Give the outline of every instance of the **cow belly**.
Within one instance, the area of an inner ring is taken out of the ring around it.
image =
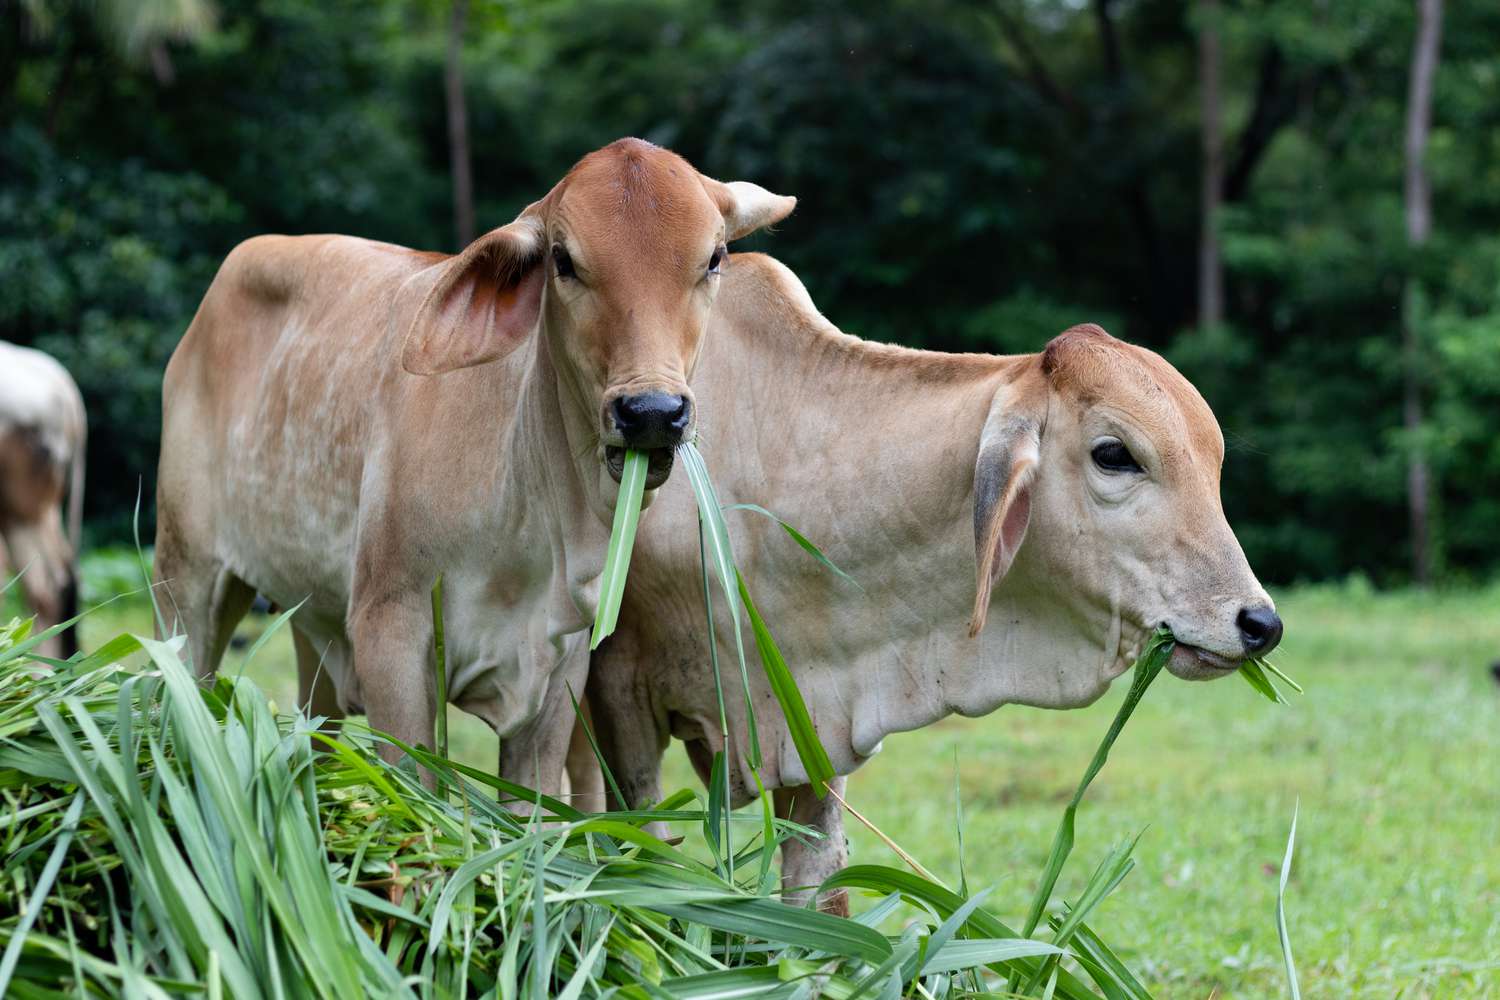
[[[327,495],[314,499],[312,490],[297,489],[294,471],[277,484],[256,481],[259,477],[241,475],[232,487],[219,524],[220,554],[225,566],[268,599],[285,608],[304,603],[307,611],[321,618],[334,617],[342,623],[348,609],[356,516],[352,502],[344,510],[329,502]]]

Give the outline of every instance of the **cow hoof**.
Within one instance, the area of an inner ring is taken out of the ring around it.
[[[843,918],[849,918],[849,906],[847,890],[840,889],[825,894],[820,898],[818,908],[820,912]]]

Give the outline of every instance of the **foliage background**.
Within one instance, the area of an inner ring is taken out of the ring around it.
[[[1260,574],[1272,582],[1362,574],[1397,583],[1408,573],[1399,343],[1403,281],[1420,277],[1424,437],[1435,475],[1433,522],[1438,567],[1450,577],[1489,575],[1499,557],[1492,542],[1500,510],[1500,128],[1500,6],[1452,3],[1446,14],[1428,161],[1433,183],[1434,239],[1414,256],[1402,230],[1402,128],[1415,13],[1401,0],[1226,0],[1220,8],[1227,168],[1222,214],[1227,322],[1207,330],[1195,323],[1199,172],[1195,5],[1175,0],[966,0],[728,4],[719,0],[473,0],[463,56],[479,225],[505,223],[587,151],[628,133],[669,145],[716,177],[749,179],[800,198],[799,212],[759,244],[797,269],[828,316],[861,336],[953,350],[1035,351],[1062,328],[1087,319],[1164,352],[1204,391],[1226,430],[1225,506]],[[95,540],[126,537],[138,482],[152,496],[161,370],[221,259],[238,239],[260,232],[341,231],[429,248],[454,249],[442,83],[448,3],[395,0],[225,0],[140,3],[0,0],[0,337],[57,354],[81,381],[92,417],[90,531]],[[146,48],[135,34],[141,11],[200,12]]]

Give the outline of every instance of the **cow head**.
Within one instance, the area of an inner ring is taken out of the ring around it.
[[[1114,339],[1097,326],[1085,325],[1061,334],[997,394],[985,427],[976,473],[975,510],[979,578],[971,632],[982,629],[991,600],[1001,591],[1022,592],[1033,609],[1043,609],[1057,632],[1071,632],[1103,652],[1109,674],[1124,670],[1156,625],[1170,625],[1179,643],[1168,666],[1178,676],[1193,679],[1225,676],[1248,656],[1266,654],[1280,641],[1282,625],[1225,519],[1218,492],[1224,440],[1211,410],[1193,386],[1159,355]]]
[[[640,140],[622,139],[583,158],[546,197],[525,209],[513,223],[488,233],[438,267],[441,272],[416,311],[404,344],[403,367],[412,374],[431,375],[491,362],[507,355],[540,330],[559,376],[564,407],[572,406],[586,440],[574,446],[594,453],[601,469],[619,482],[626,448],[649,453],[648,489],[661,485],[671,472],[673,447],[693,437],[697,417],[689,382],[700,350],[730,242],[790,214],[796,202],[746,182],[724,183],[703,176],[678,155]]]

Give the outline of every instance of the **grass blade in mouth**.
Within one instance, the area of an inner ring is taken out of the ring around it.
[[[680,446],[679,451],[697,503],[702,535],[706,544],[703,552],[711,557],[728,609],[735,642],[736,658],[740,668],[741,684],[745,706],[747,737],[745,741],[746,759],[751,768],[759,769],[762,764],[760,744],[744,649],[735,566],[731,542],[714,486],[703,458],[692,442]],[[715,641],[710,630],[709,641]]]
[[[1116,739],[1148,688],[1172,654],[1176,643],[1169,630],[1160,627],[1153,635],[1135,666],[1131,687],[1068,805],[1056,833],[1046,867],[1023,929],[1023,936],[1030,937],[1039,922],[1074,842],[1074,827],[1076,811],[1089,785],[1102,768]]]
[[[864,589],[856,580],[832,561],[813,543],[793,526],[772,512],[759,505],[751,503],[734,503],[724,506],[723,511],[743,510],[757,513],[775,522],[805,551],[827,569],[852,585],[863,593]]]
[[[1274,703],[1285,705],[1289,704],[1268,674],[1268,672],[1284,682],[1300,695],[1304,689],[1294,680],[1268,660],[1263,658],[1253,657],[1246,660],[1237,672],[1252,688]]]
[[[746,606],[760,658],[774,696],[784,716],[797,753],[815,793],[821,798],[834,772],[826,751],[820,741],[802,695],[776,644],[769,627],[753,604],[748,587],[735,565],[727,528],[722,517],[724,509],[751,509],[783,522],[753,504],[720,507],[702,457],[691,443],[682,446],[684,465],[693,483],[701,517],[707,523],[709,540],[714,542],[713,556],[724,586],[724,594],[732,615],[746,699],[749,761],[754,768],[760,767],[760,750],[739,628],[738,603]],[[845,575],[804,538],[793,530],[792,537],[840,574]]]
[[[599,598],[589,648],[594,650],[616,628],[640,513],[649,461],[645,453],[633,450],[626,450],[611,534],[600,584]]]
[[[1290,686],[1296,693],[1300,694],[1304,693],[1302,687],[1294,680],[1280,669],[1268,659],[1256,659],[1257,664]]]

